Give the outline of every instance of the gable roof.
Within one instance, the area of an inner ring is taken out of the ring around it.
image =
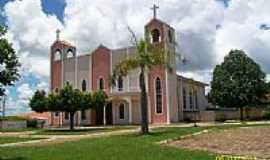
[[[209,84],[199,81],[195,80],[194,79],[185,77],[178,74],[175,75],[177,75],[177,79],[181,79],[186,81],[190,81],[190,82],[205,86],[209,86]]]

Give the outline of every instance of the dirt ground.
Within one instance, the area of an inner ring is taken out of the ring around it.
[[[237,155],[248,156],[246,155],[252,156],[256,156],[257,158],[270,159],[270,127],[244,127],[242,128],[234,129],[218,131],[214,131],[189,138],[176,141],[170,143],[167,145],[182,148],[194,150],[199,150],[208,151],[220,154]]]

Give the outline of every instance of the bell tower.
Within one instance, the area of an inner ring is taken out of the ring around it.
[[[148,74],[149,97],[150,105],[149,104],[150,117],[149,121],[152,123],[168,123],[178,121],[178,111],[175,111],[175,106],[177,106],[177,92],[176,88],[177,84],[176,69],[176,59],[175,54],[176,50],[175,35],[175,30],[168,24],[162,21],[157,18],[157,10],[160,7],[154,4],[151,10],[153,10],[153,17],[145,26],[145,38],[149,45],[147,46],[149,51],[154,53],[156,52],[160,52],[164,53],[167,60],[171,67],[172,71],[169,71],[166,67],[162,66],[156,67],[151,69]]]
[[[66,80],[65,76],[67,71],[67,67],[71,68],[75,68],[76,67],[72,64],[68,64],[68,62],[73,61],[74,58],[72,57],[76,57],[76,47],[69,43],[60,39],[60,31],[58,28],[56,31],[56,39],[52,45],[51,46],[50,53],[50,57],[51,77],[51,92],[57,91],[63,87]]]

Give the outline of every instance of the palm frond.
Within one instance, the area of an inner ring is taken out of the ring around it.
[[[123,77],[127,76],[128,72],[137,68],[140,66],[140,62],[138,57],[131,57],[126,59],[125,59],[121,61],[121,62],[114,66],[113,73],[110,78],[111,85],[115,85],[115,81],[119,76],[123,76]]]
[[[184,65],[187,64],[188,61],[186,57],[182,54],[177,53],[176,55],[176,59],[183,63]]]

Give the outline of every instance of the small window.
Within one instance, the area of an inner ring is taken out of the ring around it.
[[[156,113],[162,113],[162,92],[161,81],[159,77],[156,79],[155,85],[156,84],[155,88],[156,86]]]
[[[119,76],[118,79],[118,91],[123,91],[123,80],[121,76]]]
[[[55,88],[55,93],[58,93],[59,91],[59,89],[57,88]]]
[[[100,78],[99,81],[99,89],[102,90],[104,89],[104,82],[103,78]]]
[[[186,105],[186,91],[184,87],[183,90],[183,107],[185,110],[187,106]]]
[[[160,33],[158,29],[154,29],[151,33],[152,37],[152,41],[153,43],[160,42]]]
[[[66,86],[70,85],[70,82],[68,81],[67,80],[65,84]]]
[[[70,48],[67,53],[67,58],[71,58],[74,57],[74,54],[72,50]]]
[[[86,80],[83,80],[82,83],[82,87],[81,85],[82,91],[86,91],[87,88],[87,84]]]
[[[189,101],[190,105],[190,108],[193,109],[193,98],[192,91],[190,91],[189,93],[189,97],[190,103]]]
[[[61,60],[61,51],[60,50],[56,50],[56,52],[54,54],[54,60],[56,61]]]
[[[86,118],[86,112],[87,111],[83,110],[81,112],[81,120],[85,120]]]
[[[58,117],[59,116],[59,112],[55,112],[55,117]]]
[[[68,120],[69,118],[69,113],[67,112],[65,112],[65,117],[64,115],[65,120]]]
[[[119,117],[120,119],[124,119],[125,113],[124,114],[125,110],[125,107],[123,103],[122,102],[119,106]]]

